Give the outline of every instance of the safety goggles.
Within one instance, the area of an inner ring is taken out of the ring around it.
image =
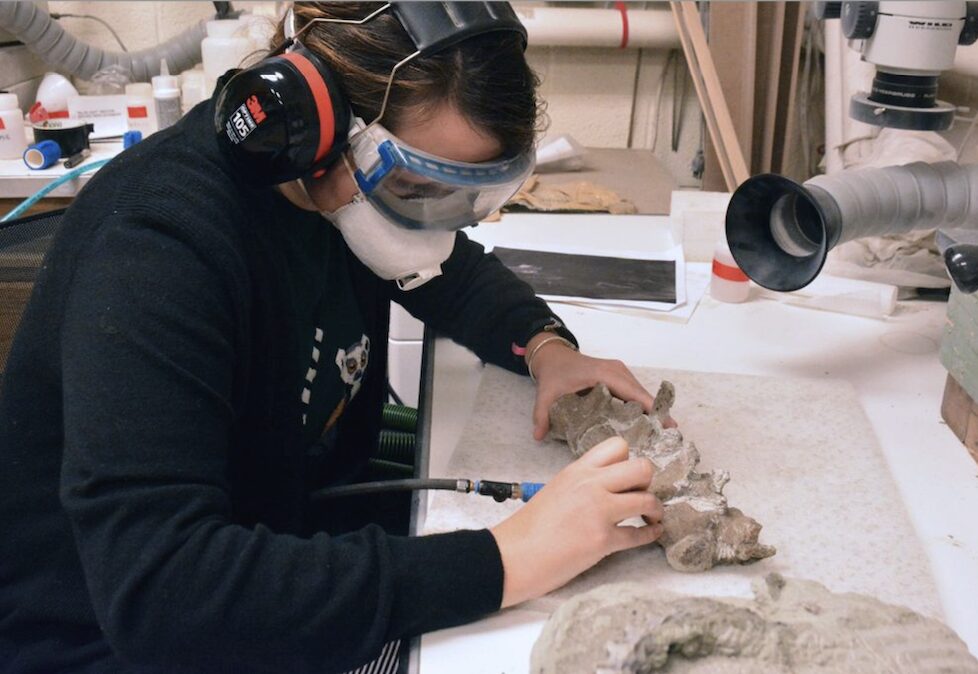
[[[394,222],[408,229],[456,230],[476,223],[498,210],[515,194],[534,169],[534,153],[530,152],[511,158],[482,163],[457,162],[426,153],[403,142],[380,124],[375,123],[353,134],[350,141],[356,182],[367,200]]]

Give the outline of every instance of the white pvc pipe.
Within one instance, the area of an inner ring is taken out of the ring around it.
[[[843,121],[847,115],[842,102],[844,91],[842,80],[842,49],[846,48],[842,41],[839,21],[822,21],[824,32],[825,68],[824,74],[825,104],[825,166],[827,174],[834,174],[844,168],[841,149],[844,132]]]
[[[622,47],[624,22],[622,12],[617,9],[569,8],[516,5],[514,9],[527,30],[529,46],[616,47]],[[663,9],[630,9],[626,6],[628,33],[626,48],[674,49],[681,47],[671,11],[663,2]]]
[[[860,91],[868,91],[876,68],[861,59],[860,53],[850,48],[841,31],[841,21],[826,21],[824,25],[826,65],[825,75],[826,103],[826,174],[831,174],[844,169],[868,155],[879,129],[851,118],[848,113],[851,96]]]

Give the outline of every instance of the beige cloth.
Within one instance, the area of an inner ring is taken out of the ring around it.
[[[509,201],[504,208],[515,206],[533,211],[552,212],[605,212],[613,214],[635,214],[638,210],[633,203],[621,197],[617,192],[589,181],[578,181],[561,184],[542,184],[537,176],[533,174]],[[499,217],[498,213],[491,216],[486,220],[495,220]]]

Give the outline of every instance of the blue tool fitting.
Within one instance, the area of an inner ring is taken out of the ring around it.
[[[490,496],[497,502],[503,502],[510,499],[526,502],[531,498],[543,487],[545,483],[525,482],[502,482],[486,480],[471,481],[471,490],[481,495]]]
[[[544,483],[526,482],[522,482],[520,485],[520,497],[523,502],[529,501],[539,490],[543,488]]]
[[[142,140],[142,132],[138,130],[129,130],[123,134],[122,143],[123,141],[123,149],[129,149],[129,148]]]
[[[43,170],[55,164],[61,158],[61,149],[57,142],[51,139],[47,139],[29,146],[23,154],[23,160],[26,166],[33,170]]]

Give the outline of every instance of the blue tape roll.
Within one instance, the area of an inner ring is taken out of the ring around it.
[[[32,170],[40,170],[48,168],[57,162],[60,158],[62,150],[56,141],[48,139],[29,146],[23,154],[24,163]]]

